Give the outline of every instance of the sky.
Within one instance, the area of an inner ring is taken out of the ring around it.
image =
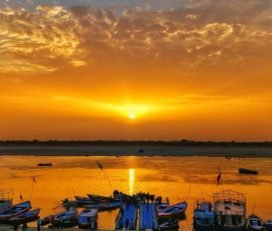
[[[0,5],[0,140],[14,139],[41,140],[56,139],[65,140],[180,140],[178,139],[257,141],[272,140],[272,0],[88,0],[1,0]]]

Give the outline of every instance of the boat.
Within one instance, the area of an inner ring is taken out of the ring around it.
[[[137,226],[137,214],[138,216],[137,209],[137,203],[124,203],[120,209],[117,217],[115,221],[115,230],[136,230]]]
[[[242,174],[248,174],[257,175],[258,173],[258,171],[244,168],[239,168],[239,173]]]
[[[165,203],[158,204],[156,207],[156,209],[157,213],[169,207],[169,203],[165,202]]]
[[[91,200],[96,201],[102,202],[116,200],[116,199],[110,196],[110,197],[103,196],[92,194],[87,194],[87,195]]]
[[[42,167],[50,167],[54,165],[51,163],[38,163],[37,166]]]
[[[163,209],[158,212],[158,216],[160,219],[164,219],[180,217],[184,215],[187,208],[187,202],[185,201],[172,205],[168,206],[167,208]]]
[[[202,201],[204,202],[197,202],[197,205],[195,209],[194,208],[194,213],[193,222],[194,230],[201,231],[212,231],[214,227],[215,215],[214,211],[212,209],[212,205],[211,203],[207,201]]]
[[[248,221],[248,231],[262,231],[266,230],[263,228],[265,228],[264,223],[261,218],[260,218],[257,216],[253,214],[249,216]]]
[[[26,201],[12,206],[8,208],[1,211],[0,212],[0,223],[4,223],[9,222],[7,221],[13,217],[18,216],[30,210],[31,209],[31,205],[30,201]]]
[[[272,220],[270,219],[271,220],[267,220],[265,223],[265,230],[268,231],[272,231]]]
[[[159,231],[178,231],[179,227],[179,224],[177,219],[169,219],[165,221],[160,224],[159,225]]]
[[[77,225],[77,215],[78,213],[76,208],[72,207],[59,213],[53,216],[53,218],[52,222],[51,222],[54,227],[60,228],[64,228],[73,227]]]
[[[9,219],[8,223],[11,225],[16,225],[27,224],[27,223],[35,221],[39,219],[39,217],[40,209],[37,209],[29,211],[17,216],[13,217],[10,219]]]
[[[80,214],[79,214],[77,219],[78,223],[78,227],[82,229],[87,229],[96,230],[97,228],[97,227],[98,209],[86,209],[82,210]]]
[[[54,217],[54,215],[51,215],[47,216],[39,220],[39,222],[40,226],[44,226],[48,225],[53,221]]]
[[[92,204],[87,204],[83,205],[83,208],[91,209],[95,209],[95,208],[99,210],[100,211],[106,211],[113,210],[120,207],[121,205],[121,201],[115,201],[111,202],[102,203]]]
[[[214,201],[215,223],[215,230],[234,231],[240,231],[245,230],[246,224],[246,198],[244,194],[230,190],[225,190],[221,192],[219,192],[214,194]]]

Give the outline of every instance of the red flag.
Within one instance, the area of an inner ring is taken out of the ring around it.
[[[219,168],[219,173],[217,177],[217,186],[220,185],[221,179],[221,170]]]
[[[32,181],[33,179],[33,183],[36,183],[36,180],[34,176],[33,175]]]
[[[20,196],[20,200],[23,201],[23,197],[21,193]]]

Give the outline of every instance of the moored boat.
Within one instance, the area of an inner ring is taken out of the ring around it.
[[[179,228],[178,220],[176,219],[169,219],[165,221],[164,221],[160,224],[159,225],[159,230],[162,231],[177,231]]]
[[[165,202],[167,203],[162,203],[157,205],[156,208],[157,213],[169,207],[169,203]]]
[[[245,195],[231,190],[224,190],[224,191],[217,193],[214,194],[214,201],[215,223],[215,230],[234,231],[241,231],[245,230],[246,222],[246,199]]]
[[[207,201],[202,201],[204,202],[197,202],[197,205],[195,209],[194,210],[194,215],[193,219],[194,223],[193,222],[194,230],[201,231],[208,231],[213,230],[214,227],[215,215],[214,211],[212,211],[212,207],[211,203]]]
[[[95,204],[87,204],[83,205],[83,208],[91,209],[95,209],[95,208],[99,210],[99,211],[103,211],[112,210],[120,207],[121,206],[121,202],[119,201],[114,201],[112,202],[101,203]]]
[[[4,223],[8,222],[9,219],[13,217],[18,216],[30,210],[31,209],[31,205],[30,201],[26,201],[12,206],[8,208],[1,211],[0,212],[0,223]]]
[[[64,228],[73,227],[77,225],[77,213],[78,213],[76,208],[72,207],[68,209],[57,214],[53,216],[53,218],[52,222],[51,222],[54,227],[60,228]]]
[[[180,217],[184,215],[187,208],[187,202],[185,201],[180,203],[179,203],[166,207],[168,208],[163,209],[158,212],[158,217],[161,219],[166,219],[171,218]]]
[[[78,227],[82,229],[86,229],[95,230],[97,229],[97,223],[98,213],[98,209],[86,209],[82,210],[80,214],[79,213],[77,220],[78,218]]]
[[[244,168],[239,168],[239,173],[242,174],[248,174],[257,175],[258,173],[258,171]]]
[[[20,215],[13,217],[10,219],[9,219],[8,223],[11,225],[17,225],[24,224],[38,220],[39,218],[40,209],[36,209],[34,210],[28,211]]]
[[[257,216],[253,214],[249,216],[248,221],[248,230],[251,231],[262,231],[266,230],[264,228],[264,223],[261,218],[260,218]]]

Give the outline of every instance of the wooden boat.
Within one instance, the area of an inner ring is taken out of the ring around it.
[[[162,204],[158,204],[156,207],[156,209],[157,213],[163,210],[164,209],[168,208],[169,207],[169,203],[160,203]]]
[[[51,215],[47,216],[41,219],[40,219],[39,223],[40,221],[40,226],[44,226],[48,225],[53,221],[54,217],[54,215]]]
[[[258,173],[258,171],[244,168],[239,168],[239,173],[242,174],[250,174],[257,175]]]
[[[207,201],[202,201],[204,202],[197,202],[197,206],[194,210],[194,215],[193,219],[194,223],[193,222],[194,230],[201,231],[212,231],[214,227],[215,218],[215,214],[213,210],[212,212],[212,207],[211,203]]]
[[[8,223],[11,225],[16,225],[27,224],[27,223],[35,221],[39,219],[39,217],[40,209],[37,209],[29,211],[17,216],[11,218]]]
[[[76,208],[72,207],[55,215],[54,216],[52,222],[51,222],[54,227],[60,228],[64,228],[73,227],[77,225],[77,215],[78,213]]]
[[[272,220],[267,220],[265,223],[265,230],[268,231],[272,231]]]
[[[116,200],[112,197],[109,197],[103,196],[92,194],[87,194],[87,195],[91,200],[96,201],[104,202],[107,201]]]
[[[50,167],[54,165],[51,163],[38,163],[37,166],[42,167]]]
[[[26,201],[12,206],[8,208],[1,211],[0,212],[0,223],[3,223],[8,222],[9,219],[13,217],[18,216],[30,210],[31,209],[31,205],[30,201]]]
[[[158,212],[158,216],[160,219],[164,219],[180,217],[184,215],[187,208],[187,202],[185,201],[180,203],[179,203],[166,207],[168,208],[162,209],[162,210]]]
[[[165,221],[160,224],[159,225],[159,230],[162,231],[178,231],[179,227],[178,220],[176,219],[169,219]]]
[[[248,230],[251,231],[263,231],[265,230],[264,223],[261,218],[260,218],[257,216],[253,214],[249,216],[248,221]]]
[[[97,228],[97,227],[98,209],[84,209],[78,216],[77,221],[78,219],[78,227],[82,229],[87,229],[96,230]]]
[[[215,226],[215,230],[234,231],[241,231],[245,230],[246,224],[246,199],[245,195],[231,190],[224,190],[224,191],[217,193],[214,194],[214,202],[215,222],[216,220]]]
[[[121,206],[121,202],[119,201],[114,201],[112,202],[103,203],[93,204],[89,204],[83,205],[83,208],[91,209],[95,209],[95,208],[99,210],[100,211],[107,211],[115,209],[120,207]]]

